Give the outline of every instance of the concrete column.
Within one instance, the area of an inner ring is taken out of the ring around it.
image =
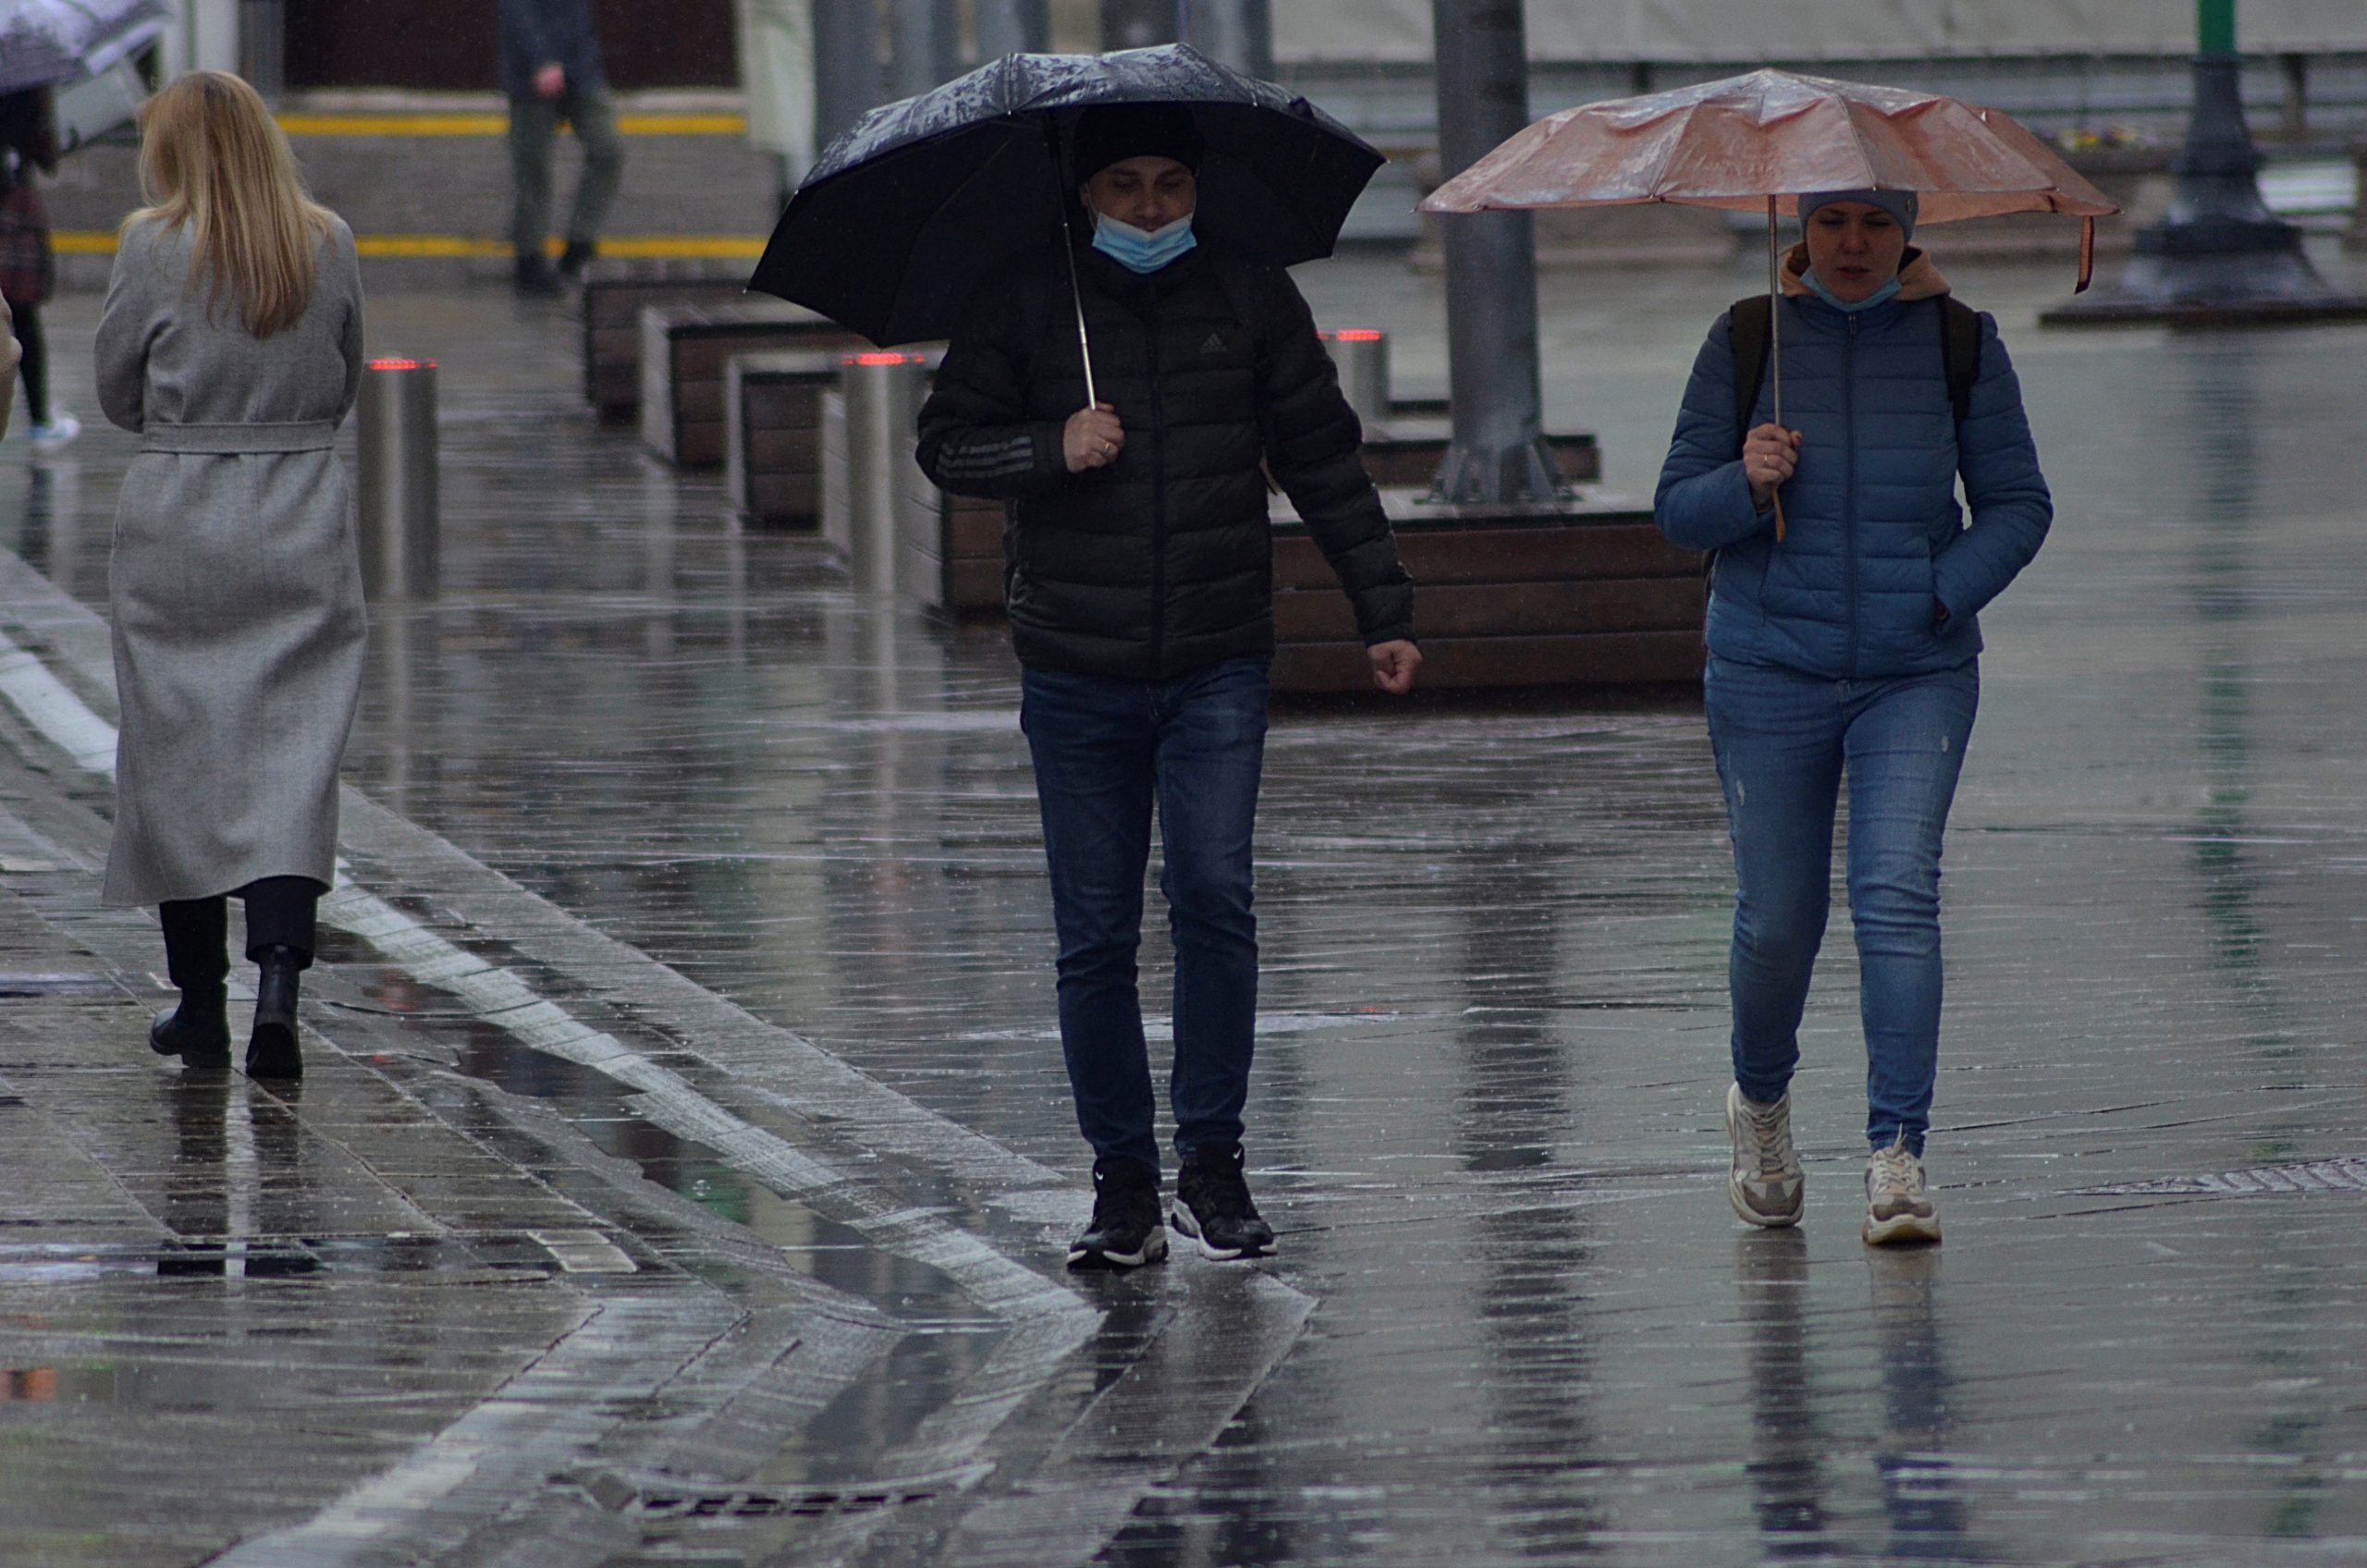
[[[877,0],[814,0],[814,23],[817,148],[825,147],[884,98],[879,60],[879,17]]]
[[[1432,489],[1441,500],[1482,504],[1550,501],[1564,489],[1542,430],[1533,227],[1527,212],[1496,211],[1441,219],[1448,307],[1452,441]],[[1457,175],[1529,122],[1525,25],[1522,0],[1433,0],[1441,178]]]
[[[1258,79],[1271,79],[1273,67],[1271,0],[1177,0],[1180,40],[1233,69]]]
[[[907,97],[925,92],[962,73],[960,22],[956,0],[889,0],[894,29],[891,76],[895,96]]]
[[[1049,49],[1050,31],[1049,0],[975,0],[975,22],[980,60],[993,60],[1012,53],[1041,53]]]
[[[241,67],[240,35],[241,0],[187,0],[161,40],[161,80],[167,81],[192,69],[237,71]]]
[[[1101,0],[1102,47],[1105,51],[1149,46],[1176,42],[1176,0]]]

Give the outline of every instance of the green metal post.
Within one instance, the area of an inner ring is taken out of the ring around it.
[[[2198,53],[2204,55],[2233,55],[2237,51],[2235,0],[2198,0]]]

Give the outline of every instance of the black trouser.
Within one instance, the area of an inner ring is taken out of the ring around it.
[[[221,985],[228,973],[227,895],[197,900],[166,901],[160,905],[160,918],[166,949],[168,974],[175,987],[186,991]],[[293,875],[263,878],[234,890],[246,905],[249,960],[259,960],[264,949],[276,945],[288,948],[298,955],[300,968],[310,966],[314,948],[316,902],[326,887],[312,878]]]
[[[47,423],[50,417],[46,346],[36,305],[10,303],[14,332],[21,349],[20,371],[26,390],[28,417],[33,423]]]

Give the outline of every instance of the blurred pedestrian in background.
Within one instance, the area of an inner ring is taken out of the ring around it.
[[[13,312],[33,451],[40,455],[55,452],[80,435],[79,421],[53,408],[47,344],[40,310],[51,295],[55,274],[50,227],[36,184],[36,173],[55,173],[60,153],[52,90],[44,87],[0,95],[0,295]]]
[[[509,105],[509,139],[514,189],[513,230],[516,288],[530,296],[556,294],[563,278],[576,278],[595,254],[597,239],[619,185],[624,153],[603,71],[591,0],[499,0],[500,77]],[[561,120],[571,126],[585,159],[565,232],[564,248],[555,272],[546,252],[552,197],[554,152]]]
[[[747,106],[747,137],[751,145],[775,160],[779,208],[785,208],[816,156],[816,129],[813,12],[814,0],[738,0],[740,72]]]
[[[1674,544],[1714,552],[1705,689],[1708,726],[1727,806],[1738,885],[1729,970],[1735,1082],[1726,1097],[1733,1208],[1749,1224],[1786,1227],[1801,1217],[1805,1188],[1789,1123],[1798,1026],[1826,923],[1838,789],[1846,777],[1849,804],[1846,883],[1859,955],[1861,1016],[1869,1056],[1866,1243],[1938,1241],[1941,1228],[1921,1162],[1935,1078],[1942,992],[1939,882],[1942,839],[1978,704],[1979,612],[2042,547],[2053,512],[2015,374],[1993,319],[1957,304],[1929,256],[1908,245],[1919,208],[1913,191],[1864,190],[1800,197],[1805,237],[1784,264],[1780,333],[1772,333],[1765,300],[1742,302],[1714,325],[1694,366],[1655,500],[1659,524]],[[1769,418],[1769,338],[1781,342],[1780,374],[1792,428]],[[1959,476],[1971,516],[1968,526],[1955,496]]]
[[[1081,1129],[1096,1154],[1094,1219],[1069,1251],[1072,1268],[1133,1268],[1165,1256],[1154,1095],[1136,981],[1145,873],[1155,809],[1175,955],[1171,1099],[1181,1166],[1172,1219],[1213,1259],[1263,1256],[1275,1242],[1246,1186],[1242,1140],[1259,983],[1251,858],[1274,644],[1267,469],[1288,494],[1349,594],[1378,686],[1403,693],[1416,677],[1412,588],[1360,453],[1361,434],[1304,301],[1285,271],[1201,242],[1196,228],[1202,137],[1188,109],[1159,104],[1094,106],[1078,118],[1072,143],[1085,242],[1024,260],[983,286],[950,348],[920,419],[919,462],[944,490],[1012,501],[1006,579],[1009,619],[1023,673],[1023,722],[1035,765],[1058,936],[1058,1018]],[[1090,396],[1079,343],[1087,326],[1101,402]]]
[[[296,1023],[299,975],[313,959],[315,903],[335,875],[339,763],[360,695],[365,624],[360,559],[335,439],[364,374],[362,300],[353,239],[343,220],[308,199],[286,141],[254,90],[234,75],[198,71],[168,85],[142,111],[141,186],[151,204],[126,219],[96,345],[101,403],[109,419],[141,438],[122,486],[109,581],[120,720],[115,830],[103,896],[109,904],[158,904],[178,1008],[151,1029],[152,1047],[196,1070],[227,1067],[226,893],[245,900],[248,956],[261,971],[246,1068],[252,1077],[300,1076]]]

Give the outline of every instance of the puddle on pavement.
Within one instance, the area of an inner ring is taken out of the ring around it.
[[[119,996],[122,992],[114,980],[104,974],[80,973],[42,972],[38,973],[0,973],[0,998],[90,996]]]
[[[738,1171],[717,1149],[676,1134],[634,1113],[635,1094],[594,1069],[535,1050],[479,1019],[469,1023],[456,1070],[514,1095],[551,1104],[605,1153],[633,1162],[649,1181],[746,1230],[777,1249],[791,1266],[821,1282],[871,1301],[899,1317],[929,1319],[914,1330],[967,1332],[1001,1324],[979,1316],[975,1303],[942,1271],[879,1249],[854,1226],[830,1219]]]
[[[29,1243],[0,1245],[0,1286],[69,1283],[124,1278],[300,1279],[329,1271],[343,1275],[482,1275],[488,1271],[548,1274],[559,1267],[549,1249],[525,1233],[490,1232],[467,1236],[400,1233],[366,1236],[239,1236],[183,1238],[161,1242],[95,1244]]]

